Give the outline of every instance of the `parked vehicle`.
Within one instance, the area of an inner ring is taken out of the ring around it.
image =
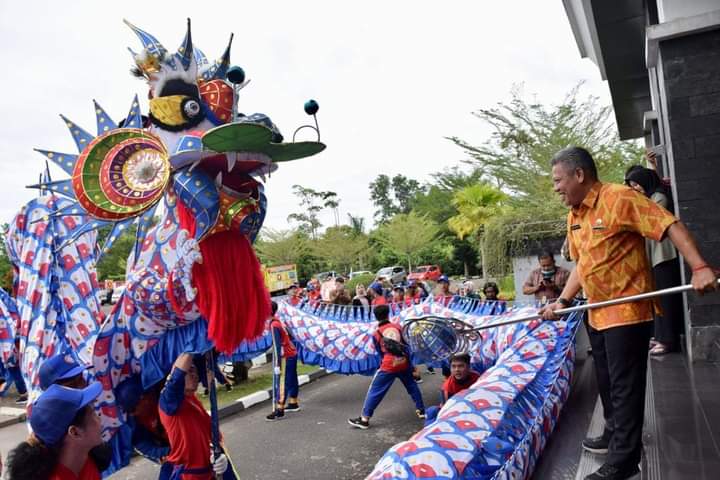
[[[330,278],[334,279],[342,275],[335,271],[325,271],[327,272],[322,272],[318,273],[312,277],[317,279],[321,282],[323,282]]]
[[[292,285],[298,282],[297,272],[295,264],[289,264],[285,265],[281,265],[268,267],[262,265],[262,269],[266,286],[271,294],[285,291]]]
[[[373,273],[369,271],[354,271],[349,274],[349,279],[351,279],[357,276],[364,275],[370,275]]]
[[[110,304],[112,305],[116,304],[119,300],[121,295],[123,294],[125,290],[125,286],[124,285],[114,289],[111,297],[111,301]]]
[[[413,269],[413,270],[408,276],[408,280],[421,281],[429,281],[427,280],[436,281],[442,275],[442,271],[439,265],[425,265],[423,266],[419,266]]]
[[[376,274],[376,279],[381,277],[393,284],[399,283],[407,281],[407,274],[403,266],[393,266],[391,267],[385,267],[379,270]]]

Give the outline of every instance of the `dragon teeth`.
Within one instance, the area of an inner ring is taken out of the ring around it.
[[[237,160],[237,155],[233,153],[229,155],[226,155],[227,160],[228,172],[232,172]]]

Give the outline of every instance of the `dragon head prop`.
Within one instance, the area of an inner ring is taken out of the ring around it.
[[[243,115],[237,112],[238,91],[247,84],[243,70],[230,64],[230,42],[221,58],[211,64],[199,48],[193,44],[189,18],[187,32],[176,53],[171,53],[152,35],[126,22],[143,44],[139,52],[131,51],[134,62],[132,73],[148,81],[150,112],[146,118],[142,115],[137,94],[133,100],[128,114],[120,123],[116,121],[95,101],[97,134],[93,135],[63,116],[78,150],[77,154],[37,150],[65,171],[70,179],[40,182],[29,187],[57,193],[72,199],[71,203],[51,215],[59,217],[70,215],[87,216],[88,220],[75,236],[109,225],[113,227],[100,251],[105,253],[121,234],[136,223],[137,229],[135,245],[129,261],[130,268],[137,262],[149,231],[156,222],[157,209],[163,197],[172,197],[170,204],[177,209],[173,218],[198,242],[204,261],[193,268],[200,310],[209,322],[209,334],[217,340],[223,337],[212,326],[239,320],[257,323],[257,328],[244,329],[240,337],[216,341],[225,350],[234,348],[240,340],[260,334],[269,310],[269,298],[256,301],[263,307],[252,312],[219,297],[234,297],[232,289],[259,290],[257,298],[268,297],[260,275],[252,275],[251,285],[236,285],[228,290],[227,285],[237,284],[237,269],[260,269],[250,245],[263,223],[267,202],[261,180],[278,168],[278,163],[307,157],[323,151],[326,146],[318,140],[285,142],[276,125],[264,114]],[[318,105],[313,101],[306,103],[306,112],[314,116]]]

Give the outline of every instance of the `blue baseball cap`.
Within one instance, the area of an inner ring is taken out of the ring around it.
[[[114,391],[116,402],[124,412],[132,412],[138,404],[143,394],[143,390],[141,380],[139,375],[132,375],[124,380],[115,387]]]
[[[88,368],[77,363],[73,356],[69,354],[60,354],[52,357],[43,362],[39,370],[39,379],[41,390],[47,390],[53,384],[60,380],[71,378],[81,373]]]
[[[445,275],[441,275],[438,279],[438,283],[444,282],[445,283],[449,283],[449,278]]]
[[[46,445],[55,446],[62,440],[76,415],[80,411],[97,398],[102,392],[102,386],[99,382],[95,382],[83,389],[75,389],[54,384],[41,394],[33,404],[30,415],[30,422],[34,435]]]
[[[383,292],[383,288],[381,284],[377,282],[374,282],[370,284],[368,288],[374,291],[378,294],[382,294]]]

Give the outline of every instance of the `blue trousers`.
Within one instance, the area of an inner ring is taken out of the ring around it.
[[[400,379],[408,393],[415,403],[416,409],[424,411],[424,404],[420,390],[412,375],[412,368],[409,368],[404,371],[395,373],[387,372],[378,370],[373,378],[366,397],[363,408],[362,415],[368,418],[372,417],[374,411],[386,394],[396,379]]]
[[[289,398],[297,398],[299,393],[299,385],[297,371],[297,356],[285,358],[285,369],[284,388],[283,405],[287,400]]]
[[[20,370],[19,366],[10,366],[6,368],[6,379],[7,385],[3,385],[3,390],[0,396],[5,395],[14,382],[17,391],[19,395],[23,395],[27,393],[27,389]]]
[[[299,391],[299,385],[297,371],[297,356],[281,359],[284,364],[282,370],[282,374],[284,377],[281,389],[279,386],[279,381],[273,379],[276,383],[275,390],[275,401],[283,408],[289,398],[297,398]]]

